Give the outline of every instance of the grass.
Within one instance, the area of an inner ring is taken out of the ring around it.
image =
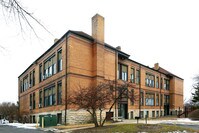
[[[92,128],[77,130],[76,130],[71,133],[136,133],[140,132],[155,133],[160,133],[176,131],[180,131],[182,132],[186,130],[188,132],[199,132],[188,128],[181,127],[173,125],[155,124],[151,125],[153,124],[119,124],[117,125],[110,125],[102,127]]]

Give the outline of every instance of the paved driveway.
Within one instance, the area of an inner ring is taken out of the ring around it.
[[[47,132],[37,129],[30,129],[18,128],[11,126],[4,125],[0,125],[0,133],[53,133],[51,131],[47,131]]]

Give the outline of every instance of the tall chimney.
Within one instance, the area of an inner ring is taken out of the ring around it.
[[[157,70],[159,69],[159,63],[155,63],[154,65],[154,69]]]
[[[104,17],[100,16],[102,15],[97,14],[96,15],[92,17],[92,37],[98,42],[102,44],[104,44]]]

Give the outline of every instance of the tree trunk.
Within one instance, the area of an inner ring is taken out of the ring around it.
[[[95,125],[95,127],[99,127],[96,114],[96,111],[93,111],[93,115],[92,118],[93,116],[93,121]]]
[[[104,126],[102,124],[102,109],[100,109],[100,127]]]

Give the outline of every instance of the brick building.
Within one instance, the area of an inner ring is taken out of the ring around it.
[[[74,110],[69,107],[65,101],[70,90],[71,89],[75,89],[77,85],[88,86],[94,83],[108,79],[112,80],[117,79],[130,82],[135,85],[134,92],[140,93],[139,101],[132,103],[129,100],[117,103],[116,108],[112,109],[115,116],[122,116],[126,119],[133,119],[140,114],[143,118],[146,114],[150,117],[157,117],[165,115],[175,114],[183,108],[183,79],[160,67],[158,63],[155,64],[153,68],[144,65],[130,59],[128,54],[123,52],[120,47],[115,48],[109,45],[104,42],[104,18],[97,14],[92,18],[92,36],[80,31],[69,31],[63,35],[60,39],[55,39],[54,44],[43,54],[30,65],[18,78],[18,90],[20,110],[21,114],[29,116],[31,121],[35,123],[35,118],[44,114],[53,114],[57,115],[59,123],[74,123],[77,121],[83,121],[89,119],[87,116],[87,112],[83,110]]]

